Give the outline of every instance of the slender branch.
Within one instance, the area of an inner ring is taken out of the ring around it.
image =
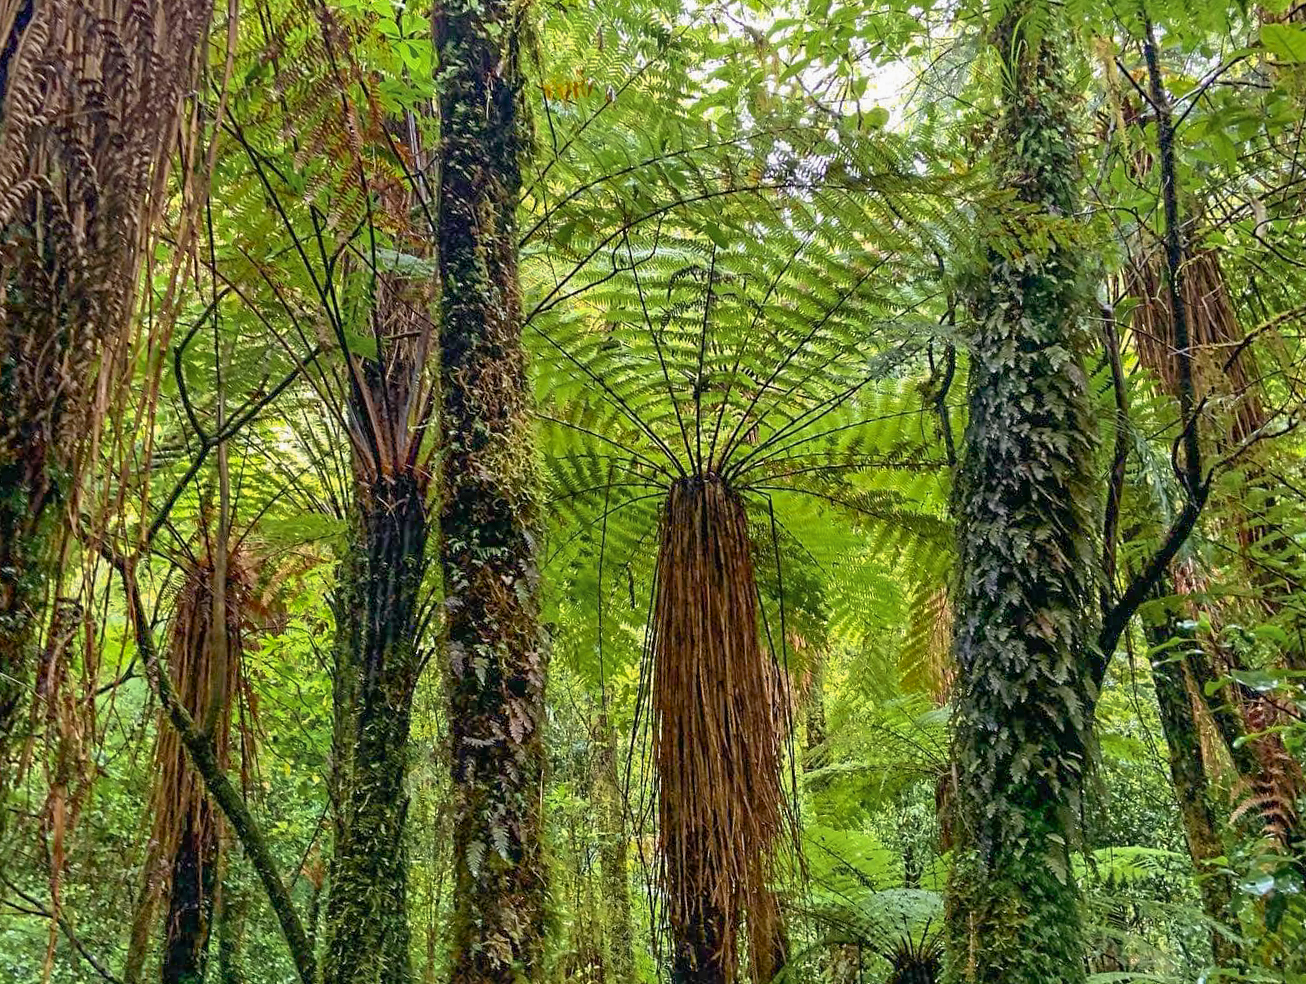
[[[121,576],[138,650],[144,664],[147,678],[169,720],[185,747],[192,765],[203,780],[208,793],[222,811],[260,878],[288,945],[301,984],[316,984],[316,962],[302,922],[261,829],[242,796],[220,765],[212,740],[201,732],[192,717],[177,698],[167,672],[161,667],[150,623],[131,562],[103,544],[100,551]]]
[[[1171,524],[1160,547],[1131,582],[1117,602],[1104,613],[1094,668],[1096,683],[1100,684],[1115,648],[1137,608],[1146,600],[1194,529],[1210,492],[1213,473],[1203,476],[1199,426],[1201,407],[1197,401],[1193,377],[1189,325],[1183,290],[1184,246],[1179,212],[1173,125],[1169,97],[1164,87],[1153,25],[1148,19],[1144,23],[1144,57],[1147,65],[1151,104],[1156,115],[1162,198],[1166,228],[1164,238],[1167,268],[1167,283],[1178,372],[1178,392],[1182,429],[1176,439],[1173,466],[1185,495],[1184,505]]]
[[[1117,567],[1117,539],[1120,509],[1129,450],[1128,428],[1129,412],[1128,395],[1120,353],[1120,342],[1114,310],[1103,305],[1103,340],[1111,374],[1116,412],[1113,459],[1108,486],[1103,528],[1102,557],[1103,579],[1103,609],[1107,607],[1106,595],[1114,581]]]
[[[33,907],[30,912],[3,899],[5,904],[18,911],[54,920],[74,948],[100,977],[111,984],[121,984],[120,980],[101,964],[94,954],[90,952],[77,936],[70,923],[62,913],[49,911],[37,899],[23,891],[7,878],[3,878],[4,884],[19,897]]]

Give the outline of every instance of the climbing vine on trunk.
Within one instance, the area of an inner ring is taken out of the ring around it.
[[[503,0],[450,0],[435,11],[441,117],[439,246],[444,447],[440,522],[447,636],[446,651],[454,792],[455,887],[452,935],[453,984],[540,979],[545,886],[540,843],[546,646],[540,623],[539,522],[530,402],[522,334],[515,213],[529,138],[523,103],[522,51],[529,8]]]
[[[1092,466],[1095,432],[1083,363],[1085,288],[1074,224],[1076,156],[1063,36],[1054,11],[1023,2],[1004,12],[991,37],[1002,70],[1002,117],[990,152],[1001,184],[1013,197],[997,228],[990,231],[978,273],[969,285],[974,321],[970,350],[969,418],[955,496],[959,552],[955,649],[960,675],[956,714],[957,844],[948,900],[949,981],[979,984],[1070,984],[1085,977],[1078,893],[1069,862],[1082,783],[1090,751],[1095,694],[1089,671],[1096,630],[1093,607],[1097,592],[1095,478]]]

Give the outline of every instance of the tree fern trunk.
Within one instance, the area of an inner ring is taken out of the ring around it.
[[[161,979],[164,984],[203,984],[208,957],[219,857],[219,843],[216,818],[206,799],[185,818],[174,854],[162,962]]]
[[[955,501],[959,524],[959,566],[955,650],[961,676],[956,715],[957,845],[947,907],[950,981],[982,984],[1072,984],[1085,978],[1079,899],[1069,861],[1096,697],[1088,669],[1096,632],[1097,567],[1093,421],[1081,357],[1086,294],[1073,242],[1076,162],[1065,68],[1057,49],[1059,34],[1051,8],[1019,2],[1006,11],[992,39],[1003,68],[1003,115],[991,153],[1001,181],[1017,203],[984,248],[983,268],[971,287],[975,326],[970,355],[969,421]]]
[[[1210,800],[1210,787],[1202,759],[1199,731],[1186,681],[1189,650],[1193,647],[1192,631],[1182,627],[1178,618],[1169,616],[1159,621],[1150,621],[1144,626],[1148,641],[1153,648],[1175,644],[1153,655],[1152,672],[1160,718],[1168,749],[1169,768],[1186,841],[1198,880],[1198,888],[1206,914],[1216,925],[1237,926],[1231,907],[1234,887],[1231,878],[1211,862],[1225,854]],[[1220,967],[1230,967],[1239,956],[1238,947],[1222,932],[1213,928],[1211,936],[1214,960]],[[1162,596],[1170,594],[1172,587],[1167,577],[1157,589]]]
[[[419,599],[424,573],[428,528],[424,491],[412,475],[375,478],[359,487],[350,553],[341,568],[336,658],[333,784],[337,795],[336,836],[327,906],[327,949],[323,967],[325,984],[403,984],[411,978],[407,913],[407,865],[404,830],[408,802],[405,790],[412,697],[420,666],[417,644]]]
[[[444,437],[441,525],[445,588],[454,810],[455,887],[452,932],[452,984],[540,980],[545,894],[544,866],[540,851],[546,649],[539,619],[538,518],[529,390],[522,343],[515,211],[521,183],[521,160],[528,146],[519,51],[526,7],[501,0],[449,0],[437,7],[435,21],[441,85],[439,260],[442,283],[441,371]]]

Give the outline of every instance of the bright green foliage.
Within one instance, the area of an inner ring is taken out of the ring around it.
[[[1304,974],[1306,457],[1301,436],[1306,213],[1302,206],[1303,19],[1292,3],[915,2],[602,0],[593,4],[468,3],[438,49],[429,6],[377,0],[259,0],[215,7],[199,84],[189,88],[120,363],[125,388],[79,472],[81,530],[52,498],[39,537],[60,550],[60,582],[11,551],[0,581],[48,598],[21,674],[0,669],[0,703],[19,694],[28,771],[6,802],[0,894],[0,981],[157,980],[168,888],[150,849],[153,742],[168,726],[142,668],[116,557],[131,561],[155,639],[167,638],[181,571],[218,526],[217,437],[225,437],[231,527],[256,581],[229,771],[328,981],[515,979],[536,984],[654,984],[671,965],[657,862],[646,640],[660,510],[681,471],[725,475],[746,501],[759,598],[758,628],[791,698],[777,726],[796,835],[772,872],[789,945],[784,984],[936,984],[945,977],[1006,982],[1288,982]],[[1145,605],[1112,654],[1094,652],[1095,619],[1148,563],[1185,501],[1172,458],[1182,413],[1167,382],[1160,158],[1143,54],[1146,14],[1175,119],[1175,180],[1193,310],[1196,419],[1212,494],[1173,567],[1178,597]],[[227,824],[208,981],[281,984],[296,972],[265,882]],[[1220,835],[1196,854],[1184,825],[1205,812]],[[21,368],[8,348],[0,357],[7,414]],[[21,496],[0,502],[0,527],[31,511]],[[1162,616],[1183,645],[1140,630]],[[390,427],[366,432],[383,393]]]

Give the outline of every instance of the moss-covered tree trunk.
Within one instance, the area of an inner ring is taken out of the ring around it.
[[[954,504],[960,526],[955,651],[960,675],[955,719],[956,845],[947,902],[948,980],[978,984],[1072,984],[1085,978],[1079,899],[1070,864],[1081,785],[1089,751],[1095,694],[1089,669],[1096,631],[1094,607],[1098,596],[1093,420],[1081,355],[1086,294],[1074,239],[1076,161],[1069,90],[1055,8],[1027,2],[1008,6],[991,37],[1002,70],[1002,117],[990,152],[999,182],[1014,198],[982,247],[981,269],[970,286],[974,325],[970,348],[969,420]]]
[[[634,978],[632,917],[629,885],[628,836],[618,771],[615,730],[605,714],[601,714],[594,728],[593,791],[600,824],[600,862],[608,954],[606,978],[613,984],[633,984]]]
[[[1195,871],[1204,911],[1216,926],[1235,926],[1232,909],[1233,881],[1216,859],[1225,855],[1210,797],[1210,787],[1202,757],[1199,729],[1187,683],[1189,658],[1195,642],[1191,628],[1187,628],[1177,612],[1146,622],[1145,631],[1149,644],[1153,647],[1152,672],[1160,718],[1167,745],[1169,769],[1188,849]],[[1229,967],[1239,956],[1238,948],[1229,935],[1213,927],[1211,939],[1214,959],[1218,966]],[[1172,588],[1167,577],[1157,592],[1167,596]]]
[[[528,6],[503,0],[451,0],[436,6],[435,35],[439,60],[441,130],[439,244],[444,452],[442,460],[441,545],[446,597],[447,671],[452,739],[455,875],[452,953],[452,984],[540,980],[546,874],[540,851],[546,649],[539,618],[538,517],[529,390],[522,339],[515,212],[528,138],[519,50]]]
[[[337,613],[333,786],[336,797],[335,846],[331,863],[323,978],[326,984],[403,984],[411,978],[407,908],[407,866],[404,831],[408,802],[405,787],[412,699],[421,664],[417,642],[420,599],[429,529],[423,484],[410,474],[360,479],[357,489],[350,551],[341,566]]]

